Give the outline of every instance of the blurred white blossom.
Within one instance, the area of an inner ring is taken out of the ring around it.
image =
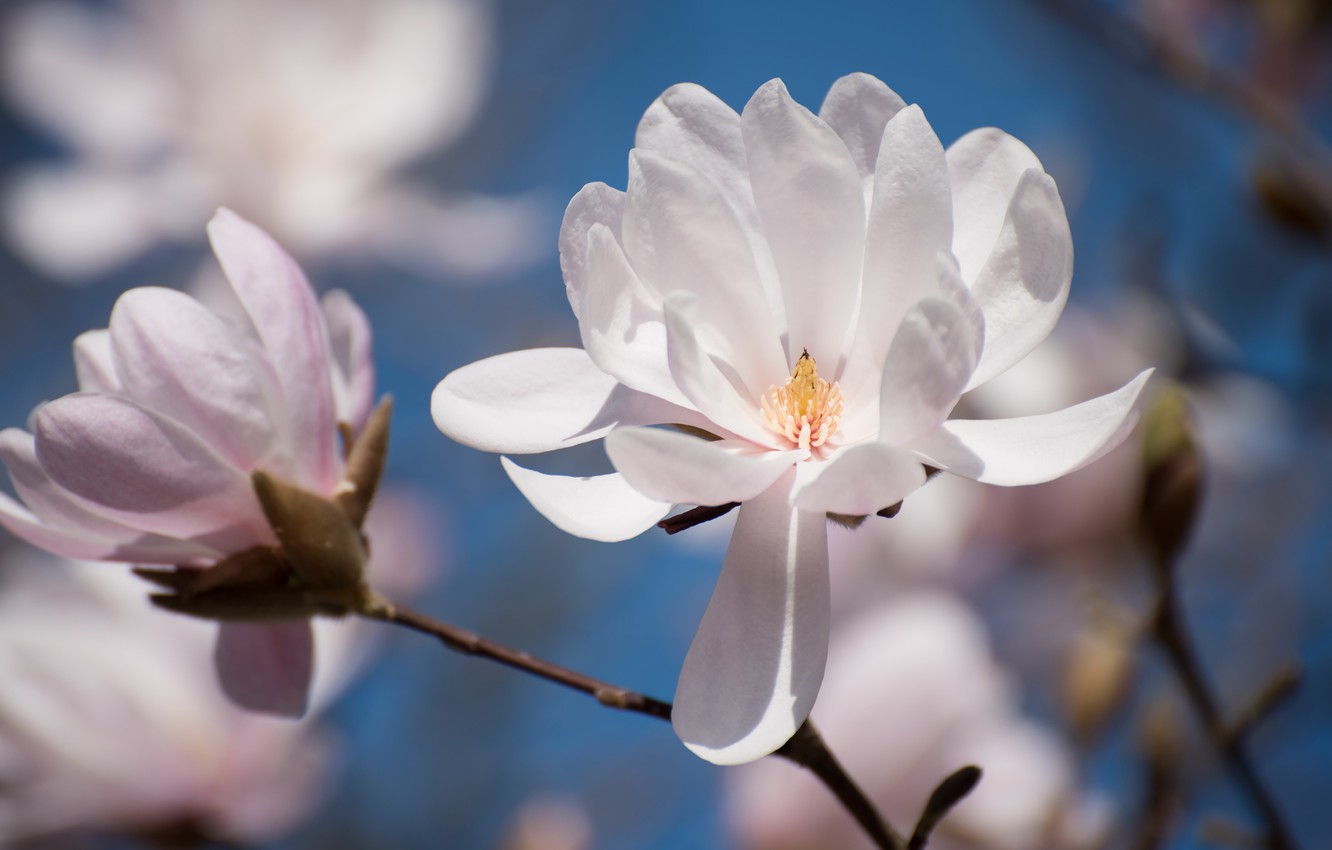
[[[3,196],[3,225],[15,249],[41,270],[66,282],[80,283],[131,259],[159,240],[194,241],[214,207],[226,204],[261,225],[299,257],[331,252],[376,253],[429,270],[471,274],[534,259],[530,230],[543,215],[535,201],[457,196],[440,198],[412,188],[396,174],[401,167],[455,141],[472,121],[483,98],[492,54],[491,13],[479,0],[244,0],[178,3],[131,0],[93,6],[59,0],[22,7],[9,20],[1,53],[8,95],[21,111],[64,143],[71,158],[26,165],[13,173]]]

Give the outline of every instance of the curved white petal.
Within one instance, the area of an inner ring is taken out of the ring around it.
[[[772,80],[760,87],[744,109],[741,122],[754,197],[779,276],[788,330],[788,359],[792,364],[804,348],[817,360],[831,365],[841,361],[857,299],[863,252],[865,209],[859,173],[844,143],[833,129],[790,98],[781,80]]]
[[[618,385],[615,379],[600,371],[581,348],[542,348],[511,352],[480,360],[451,372],[433,390],[430,410],[438,428],[451,439],[480,450],[512,454],[539,453],[584,443],[602,437],[616,424],[653,424],[665,422],[707,426],[696,413]]]
[[[207,232],[218,261],[251,320],[275,369],[286,400],[285,414],[291,430],[288,438],[293,456],[293,483],[316,492],[330,492],[337,481],[337,432],[325,326],[312,290],[299,266],[265,232],[224,207],[208,223]]]
[[[842,381],[843,390],[851,399],[876,392],[884,357],[903,314],[920,299],[936,292],[938,253],[948,250],[952,236],[952,208],[943,148],[918,106],[913,105],[898,112],[885,129],[875,169],[872,199],[865,238],[863,278],[855,339]]]
[[[663,303],[667,335],[667,352],[670,369],[676,384],[697,410],[715,425],[708,429],[715,432],[718,428],[768,447],[778,448],[775,434],[761,421],[760,404],[757,396],[741,396],[740,391],[703,348],[697,333],[699,318],[697,299],[692,293],[677,292],[668,296]]]
[[[981,128],[967,133],[949,146],[946,155],[952,193],[955,225],[953,249],[959,260],[964,280],[973,281],[985,262],[998,236],[1019,179],[1027,169],[1043,170],[1040,161],[1025,144],[997,128]]]
[[[635,150],[630,157],[630,173],[623,225],[624,252],[645,286],[661,298],[670,292],[689,292],[698,297],[700,320],[715,333],[716,342],[747,387],[757,394],[788,370],[777,329],[742,227],[716,184],[693,168],[649,151]]]
[[[903,318],[886,357],[880,393],[879,440],[901,445],[936,430],[953,409],[976,365],[983,341],[984,328],[976,319],[948,299],[931,297],[921,301]],[[944,258],[942,266],[950,266],[952,258]]]
[[[703,505],[717,505],[749,499],[766,490],[801,457],[801,452],[756,450],[752,446],[727,440],[710,441],[674,430],[626,427],[616,429],[606,436],[605,446],[613,464],[631,486],[648,497],[671,503]]]
[[[822,514],[800,511],[790,504],[790,492],[796,473],[793,469],[767,491],[742,505],[714,593],[684,662],[675,698],[671,722],[682,741],[697,755],[718,765],[750,762],[774,751],[788,740],[809,715],[821,684],[827,655],[830,612],[826,520]]]
[[[80,391],[119,394],[125,392],[117,374],[109,329],[98,329],[85,332],[76,337],[73,346],[73,353],[78,383]]]
[[[924,483],[926,479],[921,460],[908,450],[883,443],[869,442],[847,448],[824,464],[817,477],[801,488],[795,498],[796,506],[805,511],[861,516],[872,514],[896,504]]]
[[[128,291],[117,300],[110,319],[111,346],[125,393],[141,403],[180,422],[239,469],[250,470],[259,466],[280,440],[274,424],[273,397],[277,391],[252,357],[243,337],[191,297],[179,291],[157,287],[142,287]],[[269,466],[276,473],[286,470]]]
[[[824,100],[818,116],[834,129],[847,147],[863,179],[873,178],[885,126],[906,105],[902,98],[876,77],[860,72],[844,75],[834,82]]]
[[[367,317],[349,294],[342,290],[332,290],[321,299],[321,308],[328,326],[334,397],[334,406],[338,421],[348,423],[356,433],[363,427],[375,403],[375,373],[372,351],[373,332]]]
[[[1052,178],[1042,172],[1030,169],[1021,176],[993,249],[970,289],[985,314],[987,343],[969,387],[978,386],[1018,362],[1047,337],[1058,320],[1068,296],[1072,276],[1073,252],[1071,235],[1060,196]]]
[[[579,537],[605,542],[616,542],[629,539],[652,527],[669,512],[673,503],[650,499],[628,484],[622,475],[617,473],[585,477],[551,475],[524,468],[505,457],[501,457],[502,466],[518,489],[538,511],[561,530]]]
[[[618,244],[620,240],[621,224],[624,208],[625,193],[600,182],[586,184],[568,203],[561,226],[558,241],[561,269],[569,302],[576,317],[581,317],[582,292],[587,278],[588,241],[591,228],[598,223],[608,228]]]
[[[1114,392],[1053,413],[997,420],[955,420],[944,423],[941,429],[910,446],[932,464],[958,475],[994,485],[1011,486],[1041,483],[1059,477],[1097,460],[1121,443],[1136,425],[1140,413],[1141,393],[1153,370],[1148,369]]]
[[[740,116],[712,93],[695,84],[685,83],[670,87],[648,108],[638,126],[635,141],[636,148],[659,153],[693,168],[716,184],[726,198],[746,234],[768,300],[780,333],[785,331],[786,319],[771,250],[762,230],[751,187]]]
[[[629,388],[648,393],[676,404],[689,405],[688,401],[676,385],[668,362],[665,324],[660,298],[648,293],[610,230],[602,224],[593,225],[586,239],[587,258],[585,279],[580,294],[579,326],[585,350],[597,367]]]

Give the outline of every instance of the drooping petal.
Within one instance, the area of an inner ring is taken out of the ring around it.
[[[124,397],[75,393],[44,405],[36,413],[35,449],[40,465],[55,484],[96,508],[96,512],[144,531],[179,538],[197,538],[224,551],[238,551],[255,545],[275,542],[252,491],[249,476],[226,461],[182,425]]]
[[[879,440],[895,444],[902,444],[935,430],[951,412],[975,368],[983,340],[983,327],[947,299],[932,297],[921,301],[903,318],[886,357],[880,394]]]
[[[767,755],[786,742],[809,715],[822,680],[826,660],[830,614],[826,520],[822,514],[797,510],[789,501],[796,470],[791,470],[766,492],[742,505],[714,593],[683,664],[671,720],[682,741],[700,757],[718,764],[744,763]]]
[[[663,303],[667,335],[667,354],[671,373],[677,386],[695,408],[714,425],[708,429],[715,432],[719,428],[759,444],[778,448],[774,433],[761,421],[759,393],[742,396],[738,387],[720,369],[716,361],[704,349],[698,334],[700,320],[697,299],[692,293],[678,292],[669,294]]]
[[[833,365],[841,360],[858,294],[865,228],[865,208],[859,174],[847,148],[835,131],[791,98],[780,79],[764,84],[747,103],[741,121],[755,202],[772,252],[780,281],[788,329],[788,359],[792,364],[804,348],[818,361]]]
[[[500,457],[503,468],[520,491],[537,510],[561,530],[579,537],[605,542],[616,542],[629,539],[652,527],[669,512],[672,503],[650,499],[632,487],[617,473],[585,477],[551,475],[524,468],[505,457]]]
[[[203,547],[192,547],[187,543],[146,535],[143,541],[120,543],[104,537],[98,537],[76,527],[60,527],[49,525],[4,493],[0,493],[0,525],[19,538],[32,545],[60,556],[83,560],[99,560],[146,564],[201,563],[218,558],[217,554],[199,556],[198,552],[207,550]]]
[[[156,287],[140,287],[127,292],[118,299],[110,319],[111,347],[125,392],[140,403],[180,422],[236,467],[246,470],[259,466],[278,441],[274,422],[273,397],[278,390],[251,355],[244,338],[194,299],[178,291]]]
[[[267,234],[224,207],[208,222],[208,234],[219,263],[250,318],[277,372],[286,402],[286,414],[290,427],[289,440],[294,460],[293,483],[316,492],[330,492],[337,479],[337,449],[334,402],[327,358],[328,346],[324,324],[313,293],[300,268]]]
[[[372,329],[363,311],[345,291],[333,290],[326,294],[320,302],[328,326],[335,408],[338,421],[349,423],[357,433],[363,427],[375,402],[375,373],[372,352]]]
[[[614,378],[600,371],[581,348],[543,348],[517,351],[486,358],[453,371],[439,383],[432,394],[431,410],[435,423],[444,434],[461,443],[485,451],[512,454],[540,453],[599,439],[615,424],[653,424],[665,421],[704,425],[697,413],[622,387]]]
[[[910,446],[931,463],[957,475],[992,484],[1010,486],[1041,483],[1065,475],[1102,457],[1125,439],[1139,418],[1141,393],[1153,370],[1148,369],[1114,392],[1053,413],[997,420],[955,420],[944,423],[941,429]]]
[[[936,292],[938,254],[948,250],[952,235],[952,208],[943,148],[918,106],[913,105],[898,112],[886,127],[878,154],[864,249],[864,267],[856,334],[841,385],[850,399],[876,391],[884,358],[902,315],[917,301]]]
[[[727,440],[711,441],[676,431],[658,428],[627,427],[615,429],[606,436],[605,447],[615,467],[632,487],[650,498],[669,503],[704,505],[719,505],[734,501],[745,501],[766,490],[801,457],[801,452],[757,450],[747,444]]]
[[[170,564],[202,563],[218,559],[224,553],[196,542],[149,534],[97,513],[92,506],[76,498],[52,481],[37,461],[34,437],[26,432],[11,428],[0,432],[0,457],[23,506],[0,493],[0,522],[21,538],[35,545],[66,557],[91,560],[119,560],[137,563]]]
[[[885,126],[907,104],[884,83],[872,75],[859,72],[843,76],[834,82],[824,100],[818,116],[834,129],[849,150],[863,180],[873,178]]]
[[[581,318],[582,294],[588,275],[588,240],[592,226],[600,224],[608,228],[619,245],[624,206],[625,193],[599,182],[585,185],[574,197],[567,206],[560,230],[558,243],[561,269],[566,286],[566,293],[575,317]]]
[[[213,656],[223,693],[240,707],[262,713],[295,718],[305,715],[314,662],[313,635],[309,621],[270,623],[226,622],[220,626]]]
[[[630,157],[630,174],[623,226],[624,252],[643,283],[661,298],[672,292],[689,292],[698,297],[699,315],[715,333],[719,344],[744,383],[758,393],[788,370],[775,323],[743,230],[717,185],[695,169],[649,151],[634,151]]]
[[[610,230],[603,225],[594,225],[586,238],[587,259],[585,279],[580,295],[579,327],[586,352],[599,369],[628,387],[682,405],[690,404],[672,378],[666,354],[666,332],[660,299],[647,292]]]
[[[824,464],[817,477],[801,488],[796,495],[796,506],[805,511],[861,516],[872,514],[899,502],[925,482],[925,473],[920,459],[908,450],[884,443],[868,442],[847,448]]]
[[[76,337],[73,346],[73,353],[79,389],[85,392],[98,392],[118,394],[124,391],[117,372],[111,345],[110,329],[98,329],[85,332]]]
[[[786,329],[786,317],[771,249],[762,230],[750,182],[740,115],[709,91],[695,84],[685,83],[670,87],[648,108],[638,126],[635,141],[636,148],[662,154],[695,170],[713,182],[726,198],[745,233],[780,336]]]
[[[1060,316],[1068,296],[1072,276],[1073,254],[1071,235],[1060,196],[1052,178],[1042,172],[1030,169],[1021,176],[993,249],[970,289],[984,312],[987,329],[985,351],[968,388],[979,385],[1018,362],[1047,337]]]
[[[958,258],[964,279],[973,282],[990,253],[1002,227],[1011,200],[1021,175],[1029,169],[1043,170],[1040,161],[1024,143],[996,128],[981,128],[967,133],[949,146],[946,155],[955,213],[954,252]]]

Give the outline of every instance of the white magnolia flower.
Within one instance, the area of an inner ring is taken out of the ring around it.
[[[7,180],[0,218],[20,256],[57,279],[77,283],[113,268],[161,240],[193,242],[216,206],[225,205],[256,221],[297,256],[350,251],[384,252],[397,261],[472,274],[531,259],[527,236],[540,213],[535,201],[433,196],[412,188],[395,174],[404,165],[455,141],[470,125],[483,99],[492,50],[492,21],[487,6],[475,0],[235,0],[195,3],[120,0],[108,4],[40,3],[15,11],[0,37],[6,93],[21,113],[55,135],[71,152],[70,160],[22,165]]]
[[[1089,463],[1117,444],[1133,425],[1146,372],[1116,392],[1055,413],[994,421],[947,420],[960,395],[1013,366],[1049,333],[1065,304],[1073,265],[1070,235],[1057,189],[1028,147],[997,129],[974,130],[945,151],[921,113],[868,74],[837,80],[817,117],[793,101],[779,79],[761,86],[740,115],[695,84],[672,87],[649,108],[639,126],[625,193],[598,182],[585,187],[570,203],[561,234],[562,268],[585,349],[539,349],[499,355],[457,370],[440,382],[431,405],[443,432],[475,448],[506,453],[546,452],[604,437],[616,473],[582,478],[545,475],[503,459],[505,469],[534,506],[565,531],[595,539],[620,541],[653,526],[675,504],[712,506],[743,503],[716,589],[685,661],[675,699],[675,730],[694,752],[717,763],[747,762],[777,749],[809,715],[822,680],[829,628],[826,514],[868,516],[897,503],[926,481],[926,466],[996,485],[1046,481]]]

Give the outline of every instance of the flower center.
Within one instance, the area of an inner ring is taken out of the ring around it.
[[[797,361],[791,377],[782,388],[773,384],[761,400],[765,420],[771,429],[805,451],[823,446],[838,428],[843,407],[839,384],[831,384],[818,376],[816,362],[805,350]]]

